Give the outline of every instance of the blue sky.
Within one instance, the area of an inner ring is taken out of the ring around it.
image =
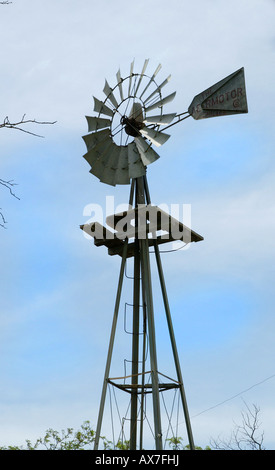
[[[192,204],[192,229],[204,236],[204,241],[184,250],[162,255],[163,264],[181,361],[195,441],[201,445],[207,445],[211,436],[229,435],[243,408],[243,399],[249,404],[255,403],[260,407],[267,448],[274,448],[273,424],[275,415],[274,394],[274,378],[207,412],[199,414],[274,374],[274,169],[274,30],[275,8],[272,0],[203,1],[141,1],[136,5],[123,0],[110,2],[50,0],[46,3],[32,0],[20,0],[0,8],[1,36],[1,121],[7,116],[14,122],[25,113],[31,119],[57,121],[55,125],[29,129],[43,134],[46,138],[41,139],[13,130],[1,129],[1,179],[15,179],[18,201],[2,187],[0,205],[7,221],[7,230],[1,230],[1,266],[0,445],[23,444],[26,439],[39,437],[48,428],[79,427],[84,420],[96,421],[119,270],[120,260],[108,256],[103,248],[97,248],[84,237],[78,226],[86,221],[83,208],[92,203],[105,205],[106,196],[115,196],[115,206],[128,201],[129,188],[105,186],[89,173],[87,164],[82,157],[86,150],[82,137],[87,131],[85,115],[93,115],[93,95],[102,100],[105,77],[112,86],[119,66],[123,75],[128,75],[131,61],[135,58],[135,71],[140,72],[146,57],[151,59],[147,70],[153,71],[161,63],[160,81],[173,74],[166,92],[178,91],[170,106],[171,112],[185,112],[194,96],[241,67],[245,68],[249,114],[197,121],[190,118],[170,129],[171,139],[157,151],[162,157],[147,170],[153,204]],[[160,336],[159,363],[167,368],[162,316],[156,321]],[[129,301],[129,286],[122,300]]]

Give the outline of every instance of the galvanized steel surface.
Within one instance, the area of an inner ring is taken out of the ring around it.
[[[235,72],[199,94],[194,98],[188,109],[188,111],[192,116],[196,120],[200,119],[233,114],[248,113],[244,73],[244,67]]]

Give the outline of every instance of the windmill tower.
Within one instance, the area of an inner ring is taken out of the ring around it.
[[[121,259],[121,264],[101,397],[95,440],[95,449],[98,449],[106,400],[107,388],[110,384],[130,396],[129,431],[128,438],[131,450],[143,449],[144,441],[145,403],[149,394],[152,399],[152,431],[155,449],[163,450],[164,438],[160,400],[160,394],[173,390],[179,393],[179,402],[183,412],[190,450],[195,448],[179,359],[160,255],[160,245],[180,239],[184,244],[202,241],[203,237],[159,208],[152,205],[146,175],[147,167],[160,157],[153,147],[160,147],[170,137],[164,130],[191,116],[196,119],[247,112],[247,107],[243,68],[237,71],[196,96],[186,112],[180,114],[172,113],[164,114],[164,107],[174,99],[176,92],[163,96],[163,89],[170,79],[170,75],[159,86],[155,79],[161,68],[160,64],[152,75],[146,75],[149,60],[145,60],[141,73],[134,73],[134,61],[131,65],[128,77],[122,78],[119,70],[116,75],[116,84],[112,89],[106,80],[103,91],[106,97],[103,102],[94,97],[94,111],[98,114],[94,117],[87,116],[88,132],[83,138],[87,147],[87,152],[84,157],[91,167],[90,172],[102,182],[112,186],[121,185],[130,185],[129,210],[110,216],[106,221],[109,229],[96,222],[80,226],[84,231],[93,237],[95,246],[105,246],[111,256],[118,255]],[[126,263],[129,258],[133,260],[133,283],[131,365],[130,375],[123,374],[118,378],[111,378],[110,373],[125,273]],[[175,371],[175,377],[169,378],[158,364],[158,360],[150,256],[150,252],[154,252]]]

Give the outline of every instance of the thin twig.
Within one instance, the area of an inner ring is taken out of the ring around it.
[[[6,229],[6,226],[4,224],[8,223],[7,222],[4,217],[3,213],[1,211],[3,209],[0,209],[0,218],[2,220],[2,224],[0,221],[0,225],[1,227]]]
[[[14,180],[6,181],[2,179],[0,179],[0,184],[4,186],[9,189],[10,194],[19,200],[20,198],[12,191],[12,187],[16,185],[17,184],[12,181]]]
[[[0,178],[0,185],[1,185],[7,188],[12,196],[19,200],[21,199],[13,192],[12,187],[16,185],[12,180],[7,181]],[[2,212],[1,213],[2,209],[0,209],[0,227],[4,228],[8,228],[5,225],[7,222]]]
[[[4,128],[15,129],[41,138],[45,137],[38,134],[25,129],[19,126],[26,124],[32,123],[40,125],[50,124],[54,124],[57,122],[55,121],[51,122],[45,121],[38,121],[35,119],[25,119],[26,114],[24,114],[21,120],[17,122],[11,123],[7,115],[4,120],[4,121],[1,125],[0,123],[0,128]]]

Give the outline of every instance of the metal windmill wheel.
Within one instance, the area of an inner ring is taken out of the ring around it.
[[[176,93],[163,97],[162,92],[163,87],[169,82],[171,76],[167,77],[159,86],[154,79],[162,67],[159,65],[152,76],[144,75],[149,61],[145,60],[141,74],[133,72],[134,63],[131,64],[130,75],[125,78],[121,78],[120,70],[116,73],[117,83],[112,89],[106,80],[103,91],[106,96],[104,102],[94,97],[94,111],[99,114],[95,117],[86,116],[89,134],[83,137],[87,147],[87,153],[83,156],[91,166],[90,172],[99,178],[103,182],[114,186],[118,184],[129,184],[131,179],[146,175],[146,167],[157,160],[159,156],[151,144],[158,147],[165,143],[170,136],[161,131],[161,127],[170,124],[177,113],[163,114],[164,105],[173,100]]]

